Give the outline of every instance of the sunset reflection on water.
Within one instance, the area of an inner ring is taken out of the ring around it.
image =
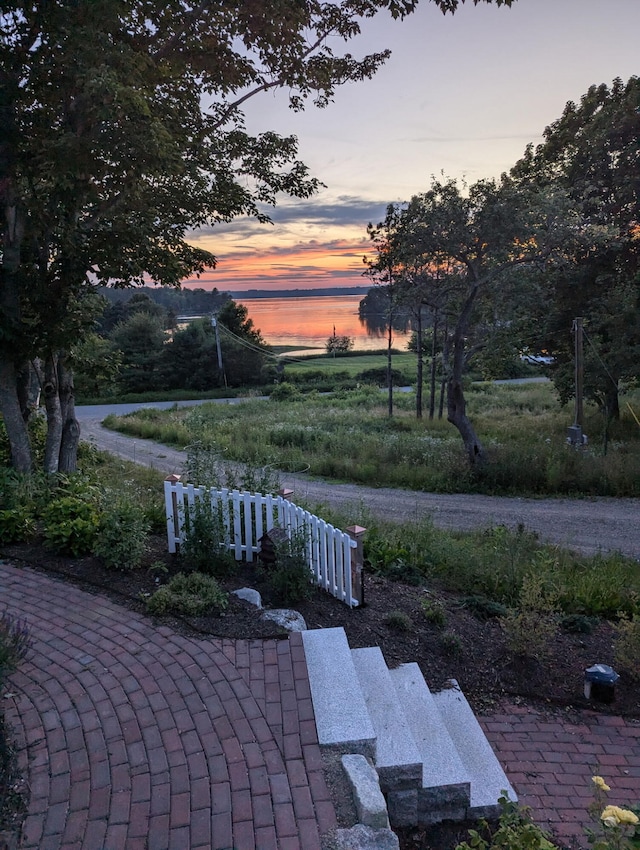
[[[255,327],[259,329],[266,342],[272,345],[290,345],[323,349],[328,338],[332,335],[334,328],[337,335],[353,338],[355,350],[372,350],[386,347],[387,341],[384,333],[378,336],[371,336],[357,314],[361,296],[343,296],[335,296],[247,299],[243,302],[240,296],[236,300],[246,306]],[[393,331],[393,345],[397,348],[406,348],[409,334]]]

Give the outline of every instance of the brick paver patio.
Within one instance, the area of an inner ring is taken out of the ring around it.
[[[320,850],[320,835],[336,826],[334,809],[324,780],[300,635],[281,641],[234,641],[187,637],[105,599],[36,572],[2,563],[0,567],[0,607],[26,619],[33,638],[32,650],[11,679],[3,702],[8,720],[16,732],[31,795],[21,848],[25,850],[281,850]]]
[[[335,812],[324,780],[301,638],[295,634],[288,640],[240,641],[187,637],[103,598],[26,568],[0,562],[0,607],[28,620],[34,647],[11,680],[2,704],[16,735],[23,770],[32,792],[21,847],[25,850],[265,850],[319,850],[321,835],[336,826]],[[597,770],[611,787],[610,802],[624,806],[640,800],[640,722],[589,712],[545,715],[523,705],[505,705],[500,713],[479,718],[522,803],[530,806],[538,823],[551,829],[568,846],[587,846],[583,836],[592,795],[590,778]]]

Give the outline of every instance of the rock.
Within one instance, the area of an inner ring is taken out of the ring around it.
[[[261,594],[257,590],[247,587],[246,587],[233,591],[233,594],[255,606],[256,608],[261,609],[262,605]]]
[[[379,778],[375,769],[363,755],[355,754],[347,754],[342,756],[342,763],[352,790],[358,818],[361,824],[376,829],[389,829],[389,821],[385,799],[380,788]]]
[[[337,829],[336,834],[336,850],[399,850],[399,841],[397,835],[389,829],[373,829],[362,824],[358,824],[350,829]]]
[[[274,609],[266,612],[262,615],[262,619],[269,620],[274,622],[289,631],[306,631],[307,627],[304,619],[300,613],[294,610],[288,609]]]

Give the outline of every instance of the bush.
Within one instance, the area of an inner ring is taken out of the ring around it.
[[[502,810],[497,827],[492,828],[485,819],[481,821],[479,830],[469,830],[470,842],[457,845],[456,850],[553,850],[557,846],[552,843],[543,829],[533,822],[529,809],[509,800],[505,791],[499,800]]]
[[[462,606],[478,619],[483,620],[499,617],[505,617],[508,613],[507,607],[501,603],[495,601],[480,595],[462,597],[461,602]]]
[[[107,567],[119,570],[135,569],[140,563],[145,550],[149,529],[144,509],[125,497],[120,497],[107,507],[101,517],[93,549],[94,554],[101,558]]]
[[[614,648],[614,655],[617,665],[634,679],[640,679],[640,616],[635,613],[630,619],[627,615],[621,618],[618,624]]]
[[[4,544],[27,541],[35,532],[35,522],[31,513],[28,508],[22,507],[14,507],[16,508],[5,510],[0,510],[0,543]]]
[[[450,656],[460,656],[463,651],[463,645],[462,640],[459,635],[454,632],[449,630],[442,633],[440,637],[440,645],[444,653]]]
[[[446,623],[446,611],[443,604],[438,600],[437,600],[426,597],[421,600],[421,608],[425,617],[430,624],[438,628],[443,628]]]
[[[62,554],[77,557],[91,552],[93,547],[99,524],[99,515],[97,510],[93,505],[74,496],[65,496],[51,502],[43,512],[43,518],[45,527],[44,532],[47,543],[53,550]]]
[[[275,558],[275,564],[267,572],[268,583],[276,601],[281,604],[289,605],[308,598],[311,594],[313,577],[306,558],[307,538],[307,531],[303,528],[283,540],[274,542]]]
[[[221,507],[212,505],[210,501],[198,501],[193,505],[186,508],[184,528],[185,538],[180,547],[180,558],[187,572],[198,572],[221,576],[229,575],[235,568],[235,562],[228,549],[228,535],[224,524]]]
[[[558,622],[556,596],[545,588],[543,580],[540,576],[532,574],[524,577],[520,594],[519,609],[510,611],[501,621],[505,634],[508,647],[513,654],[537,658],[541,658],[548,653],[549,647],[557,632]]]
[[[406,632],[410,631],[413,627],[413,622],[409,616],[404,612],[398,610],[394,610],[385,615],[384,621],[387,626],[395,631]]]
[[[30,645],[29,632],[26,623],[13,617],[8,612],[3,612],[0,616],[0,683],[16,666],[19,661],[25,657]]]
[[[162,615],[168,613],[175,613],[187,616],[200,616],[212,610],[219,612],[225,609],[228,604],[228,595],[222,590],[214,577],[196,572],[188,574],[179,573],[172,578],[168,584],[158,589],[148,601],[147,606],[149,612],[156,615]]]
[[[285,381],[275,386],[269,398],[274,401],[285,401],[294,400],[301,395],[296,386],[286,381]]]

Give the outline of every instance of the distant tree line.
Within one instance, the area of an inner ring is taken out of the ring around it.
[[[169,300],[169,308],[162,303],[170,292],[146,288],[124,299],[117,298],[111,303],[103,302],[104,310],[97,318],[94,332],[86,335],[72,350],[71,355],[75,371],[76,392],[83,398],[107,397],[130,393],[179,389],[203,391],[226,386],[257,385],[273,380],[276,362],[269,355],[267,344],[248,316],[248,309],[223,294],[201,290],[182,303],[204,307],[216,315],[219,343],[210,316],[195,319],[182,328],[176,326],[175,301]]]

